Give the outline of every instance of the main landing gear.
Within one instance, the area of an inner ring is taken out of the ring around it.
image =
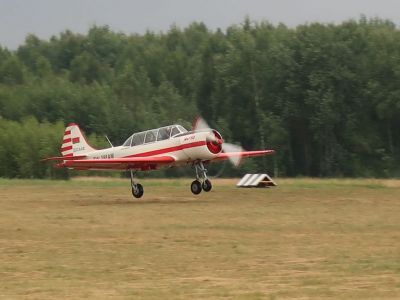
[[[139,183],[135,183],[133,178],[136,173],[131,170],[130,171],[130,175],[132,191],[132,195],[136,198],[141,198],[143,196],[144,192],[143,186]]]
[[[203,163],[201,161],[195,163],[194,166],[196,173],[196,180],[194,180],[191,184],[191,192],[196,195],[200,193],[203,189],[206,193],[207,192],[211,191],[212,187],[212,185],[211,181],[207,178],[207,173],[206,175],[207,170],[204,167]],[[135,174],[136,176],[136,171],[130,170],[130,176],[132,193],[133,197],[137,198],[141,198],[144,194],[144,190],[143,186],[139,183],[135,183],[134,178]]]
[[[206,193],[207,192],[211,191],[212,187],[211,181],[208,179],[206,174],[207,170],[204,167],[203,163],[201,161],[194,164],[195,169],[196,173],[196,180],[194,180],[191,184],[191,192],[196,195],[200,193],[203,189]]]

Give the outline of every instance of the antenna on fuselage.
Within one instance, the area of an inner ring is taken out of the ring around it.
[[[105,137],[113,149],[114,146],[113,145],[110,141],[107,135],[105,135]]]

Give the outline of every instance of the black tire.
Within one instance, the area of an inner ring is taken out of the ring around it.
[[[200,193],[202,190],[202,186],[200,182],[201,181],[196,180],[191,183],[191,192],[196,195]]]
[[[132,195],[136,198],[140,198],[142,197],[144,193],[144,189],[142,185],[138,183],[137,185],[136,183],[136,190],[133,186],[132,189]]]
[[[211,191],[212,187],[211,181],[207,179],[203,182],[202,187],[202,189],[206,192],[207,192]]]

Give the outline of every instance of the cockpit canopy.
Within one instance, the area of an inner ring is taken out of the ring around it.
[[[150,130],[136,133],[131,136],[124,142],[123,147],[131,147],[144,144],[165,140],[172,138],[178,135],[187,131],[183,126],[179,125],[172,125]]]

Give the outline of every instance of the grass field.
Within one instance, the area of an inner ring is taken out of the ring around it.
[[[214,190],[194,197],[189,190],[190,180],[142,180],[145,190],[144,198],[134,201],[130,193],[128,180],[92,180],[78,179],[67,182],[61,181],[0,180],[0,299],[77,299],[86,298],[107,299],[383,299],[400,299],[400,180],[314,180],[310,179],[278,180],[279,187],[271,189],[239,189],[234,187],[235,181],[227,180],[214,181]]]

